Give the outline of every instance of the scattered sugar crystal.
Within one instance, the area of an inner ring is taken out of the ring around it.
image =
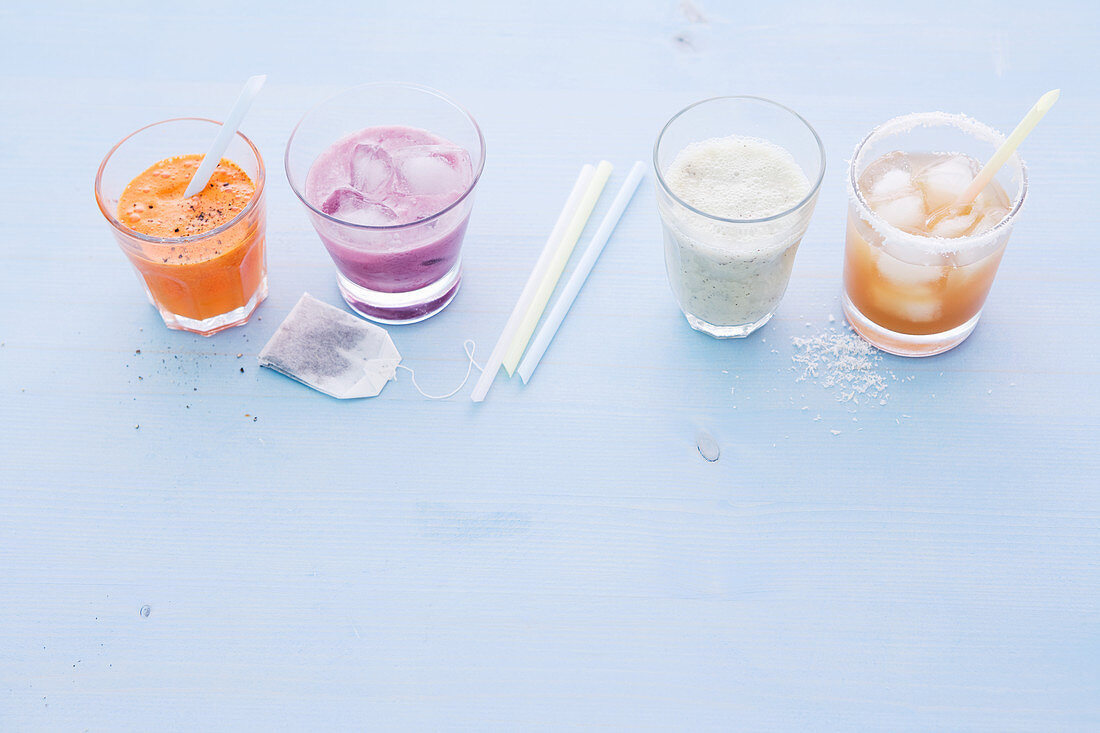
[[[883,359],[880,353],[849,329],[842,330],[830,329],[808,337],[793,337],[792,342],[796,351],[792,358],[796,369],[802,369],[796,381],[811,381],[835,392],[837,401],[858,403],[862,401],[874,401],[884,405],[888,398],[886,378],[877,365]]]

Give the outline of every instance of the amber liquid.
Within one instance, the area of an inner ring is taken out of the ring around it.
[[[976,262],[962,266],[943,265],[939,266],[911,265],[893,257],[874,242],[881,237],[870,231],[869,225],[850,216],[848,221],[844,275],[844,286],[852,302],[863,315],[882,327],[898,333],[920,335],[943,333],[964,324],[980,312],[993,282],[1004,248],[1004,242],[992,253]],[[890,271],[904,270],[914,268],[930,271],[928,277],[917,282],[902,280],[882,274],[883,270]]]
[[[1002,236],[979,252],[967,252],[964,239],[956,252],[942,245],[942,238],[918,258],[898,247],[892,247],[890,241],[872,228],[853,205],[850,211],[847,227],[844,272],[844,288],[851,302],[864,316],[883,328],[897,333],[911,335],[930,335],[944,333],[963,325],[979,314],[990,291],[1008,236]],[[989,185],[974,207],[980,211],[983,206],[999,220],[1010,204],[1003,189],[995,182]],[[915,167],[935,157],[910,155]],[[926,213],[935,221],[935,211]],[[919,229],[911,230],[915,234],[925,233]]]

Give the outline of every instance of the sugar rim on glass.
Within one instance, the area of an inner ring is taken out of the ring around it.
[[[918,127],[954,127],[998,148],[1007,139],[1002,132],[967,115],[941,112],[923,112],[904,115],[892,118],[872,129],[856,146],[849,164],[848,189],[849,199],[859,208],[874,231],[887,240],[915,246],[921,250],[942,253],[957,252],[988,245],[997,239],[1012,222],[1023,204],[1027,191],[1027,171],[1025,163],[1015,151],[1008,161],[1016,166],[1020,178],[1019,190],[1012,201],[1009,213],[992,228],[980,234],[951,238],[912,234],[892,225],[874,211],[866,201],[858,184],[857,172],[869,144],[887,136],[908,132]]]
[[[101,188],[103,174],[108,163],[116,151],[130,139],[143,132],[157,126],[179,122],[206,122],[220,127],[223,123],[208,118],[192,117],[181,117],[161,121],[149,124],[129,134],[112,147],[99,166],[95,181],[95,193],[98,206],[111,225],[128,236],[152,244],[168,244],[173,245],[198,241],[223,233],[237,224],[257,207],[265,185],[266,177],[264,162],[259,151],[249,138],[238,130],[235,134],[247,144],[255,156],[257,163],[257,174],[254,182],[255,190],[243,209],[233,219],[213,229],[182,237],[157,237],[141,233],[127,226],[118,220],[115,213],[107,208]]]
[[[483,172],[486,155],[485,139],[479,125],[468,110],[445,94],[428,86],[413,83],[384,81],[364,84],[349,88],[330,96],[307,110],[296,125],[288,140],[284,154],[284,169],[291,188],[294,193],[309,210],[328,220],[341,225],[359,229],[379,231],[394,231],[424,224],[433,221],[462,203],[474,190]],[[344,220],[326,213],[311,203],[300,189],[291,171],[290,150],[299,129],[306,118],[321,108],[343,95],[374,87],[386,87],[410,89],[430,94],[449,104],[460,112],[472,126],[477,134],[480,147],[479,161],[470,185],[462,195],[448,206],[424,218],[402,224],[388,225],[365,225]]]
[[[748,95],[729,95],[706,98],[687,106],[671,117],[662,128],[654,144],[653,153],[653,162],[656,178],[663,191],[677,203],[692,212],[711,220],[735,224],[750,224],[774,221],[796,212],[810,202],[820,189],[826,169],[826,153],[820,136],[808,121],[792,109],[772,100],[763,97]],[[820,166],[816,180],[810,187],[807,193],[798,203],[783,211],[766,217],[745,219],[727,218],[705,212],[685,202],[672,191],[666,182],[659,164],[658,155],[662,139],[673,123],[686,113],[700,105],[721,100],[749,100],[774,106],[787,112],[799,120],[812,135],[817,145],[820,158]]]

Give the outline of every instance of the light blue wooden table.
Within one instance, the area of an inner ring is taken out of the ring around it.
[[[681,729],[1100,730],[1100,539],[1098,153],[1100,16],[1094,3],[780,3],[767,8],[650,2],[280,4],[206,3],[5,4],[0,22],[0,731]],[[747,341],[717,342],[688,330],[666,285],[652,181],[647,179],[529,387],[499,379],[485,404],[422,401],[404,375],[377,399],[339,403],[256,365],[256,354],[303,291],[339,304],[332,266],[281,172],[284,141],[304,109],[347,85],[382,79],[414,80],[447,91],[483,124],[489,157],[465,247],[465,287],[442,316],[391,333],[426,390],[447,392],[463,374],[462,340],[488,354],[581,163],[609,157],[616,186],[634,159],[648,160],[659,125],[685,104],[712,94],[757,93],[794,107],[818,128],[830,167],[785,300],[773,322]],[[792,340],[838,324],[846,157],[876,122],[914,110],[962,111],[1007,130],[1043,91],[1061,86],[1063,98],[1024,147],[1033,185],[979,329],[960,349],[930,360],[883,359],[891,380],[887,405],[850,405],[792,371]],[[264,72],[270,80],[245,125],[269,164],[269,298],[249,325],[207,339],[164,329],[111,238],[91,195],[96,166],[114,141],[140,125],[177,115],[222,116],[248,74]],[[703,462],[694,444],[701,427],[722,445],[718,463]],[[193,37],[209,16],[220,18],[208,41]]]

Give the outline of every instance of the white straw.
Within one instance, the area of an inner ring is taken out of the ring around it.
[[[984,166],[970,184],[952,205],[960,208],[973,203],[975,199],[990,182],[999,170],[1025,139],[1033,130],[1058,99],[1060,95],[1060,88],[1044,94],[1029,111],[1001,146]]]
[[[585,251],[559,297],[528,349],[517,370],[522,380],[526,384],[552,340],[609,239],[645,174],[645,164],[638,160],[634,165]]]
[[[257,75],[249,78],[210,148],[190,182],[184,193],[185,198],[193,196],[204,189],[238,129],[252,103],[266,80],[266,75]]]
[[[582,168],[539,258],[493,350],[471,395],[471,399],[475,402],[483,401],[502,364],[505,353],[515,334],[542,281],[565,230],[571,221],[595,173],[595,167],[587,163]]]
[[[536,291],[533,299],[522,319],[503,359],[503,365],[509,376],[513,375],[544,311],[587,224],[613,169],[612,164],[605,160],[599,163],[571,221],[562,236],[545,274]]]

